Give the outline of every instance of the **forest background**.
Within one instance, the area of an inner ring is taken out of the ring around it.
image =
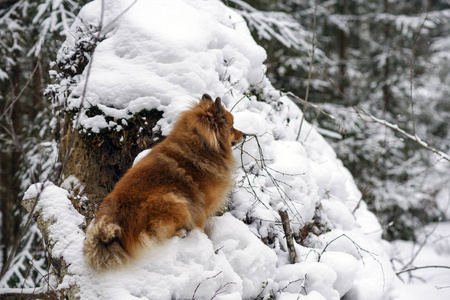
[[[449,221],[448,208],[450,201],[450,100],[450,1],[298,1],[250,1],[223,1],[238,11],[246,20],[256,40],[268,53],[267,65],[269,78],[277,88],[291,95],[304,110],[307,119],[326,138],[355,179],[369,207],[377,216],[384,229],[384,237],[388,240],[402,239],[417,242],[417,232],[429,223]],[[75,16],[86,1],[7,1],[0,1],[0,141],[1,245],[0,264],[4,267],[10,251],[16,243],[21,242],[18,253],[22,258],[20,263],[34,259],[35,279],[46,270],[45,255],[40,252],[40,234],[36,227],[30,227],[23,237],[19,234],[26,221],[25,212],[19,204],[24,192],[33,183],[57,176],[56,154],[59,141],[57,122],[51,111],[49,82],[54,71],[56,54]]]

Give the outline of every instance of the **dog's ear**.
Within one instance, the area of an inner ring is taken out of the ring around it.
[[[221,98],[217,97],[215,101],[211,106],[212,111],[215,119],[215,122],[219,124],[222,124],[225,119],[225,111],[221,101]]]
[[[223,112],[223,107],[221,102],[221,98],[217,97],[214,103],[214,107],[217,112]]]
[[[201,102],[207,102],[205,103],[212,102],[213,102],[212,98],[207,94],[203,94],[202,99],[201,97]]]
[[[225,115],[225,111],[220,98],[218,96],[214,102],[208,94],[204,94],[201,99],[199,105],[201,109],[201,115],[199,115],[201,121],[195,129],[204,140],[207,147],[215,150],[219,150],[220,146],[219,137],[220,131],[223,125],[226,120]]]

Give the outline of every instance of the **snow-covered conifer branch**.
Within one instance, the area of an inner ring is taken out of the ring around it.
[[[259,37],[259,38],[269,40],[274,38],[286,47],[288,48],[292,47],[298,50],[306,50],[309,45],[304,42],[309,32],[299,25],[292,17],[285,13],[281,12],[264,12],[257,10],[247,3],[241,0],[229,0],[239,7],[239,13],[246,19],[249,26],[255,29]]]
[[[32,22],[40,27],[39,33],[39,37],[36,42],[31,48],[27,54],[37,56],[41,55],[42,46],[47,43],[47,40],[51,34],[57,33],[61,36],[68,37],[69,28],[75,17],[73,12],[73,8],[79,6],[76,2],[72,0],[60,1],[50,0],[46,0],[38,5],[36,14],[34,17]]]
[[[326,77],[356,114],[362,121],[376,123],[383,125],[388,128],[408,139],[414,142],[421,147],[435,154],[440,158],[450,162],[450,157],[444,152],[430,146],[418,136],[409,133],[402,129],[397,125],[390,122],[384,119],[380,119],[368,113],[361,108],[354,106],[350,100],[339,88],[326,74],[322,69],[321,71]]]

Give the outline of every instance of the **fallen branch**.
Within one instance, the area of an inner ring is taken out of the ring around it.
[[[4,289],[0,289],[0,299],[56,299],[60,298],[59,295],[51,291],[46,291],[42,289],[30,288],[25,289],[19,288],[2,288]]]

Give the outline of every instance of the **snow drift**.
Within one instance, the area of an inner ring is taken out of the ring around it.
[[[397,280],[387,255],[389,244],[381,239],[382,229],[374,215],[368,211],[350,174],[342,165],[331,148],[310,124],[302,122],[300,137],[296,140],[302,117],[300,109],[288,98],[272,87],[265,75],[265,51],[255,43],[242,17],[219,1],[187,0],[149,0],[145,1],[113,0],[104,2],[97,0],[85,5],[72,27],[72,38],[66,41],[59,53],[61,59],[70,54],[81,29],[101,25],[103,38],[96,48],[93,58],[82,74],[74,78],[77,83],[68,97],[60,97],[60,104],[68,111],[81,109],[78,129],[87,133],[105,130],[121,131],[129,118],[140,111],[156,109],[164,113],[156,127],[165,135],[169,133],[179,113],[199,99],[203,93],[221,97],[224,104],[235,115],[235,127],[252,135],[235,154],[240,166],[235,171],[236,184],[229,201],[229,212],[213,219],[213,227],[208,235],[194,230],[182,239],[174,237],[121,270],[99,274],[89,269],[82,258],[82,217],[70,207],[67,190],[51,185],[45,188],[39,204],[47,218],[55,217],[56,222],[51,228],[51,235],[57,246],[54,255],[62,256],[69,265],[69,273],[59,288],[78,285],[80,299],[253,299],[274,297],[278,299],[341,299],[390,299],[394,297]],[[290,264],[283,230],[280,222],[279,209],[288,212],[295,238],[299,263]],[[93,116],[87,112],[94,107],[101,112]],[[33,197],[33,186],[24,197]]]

